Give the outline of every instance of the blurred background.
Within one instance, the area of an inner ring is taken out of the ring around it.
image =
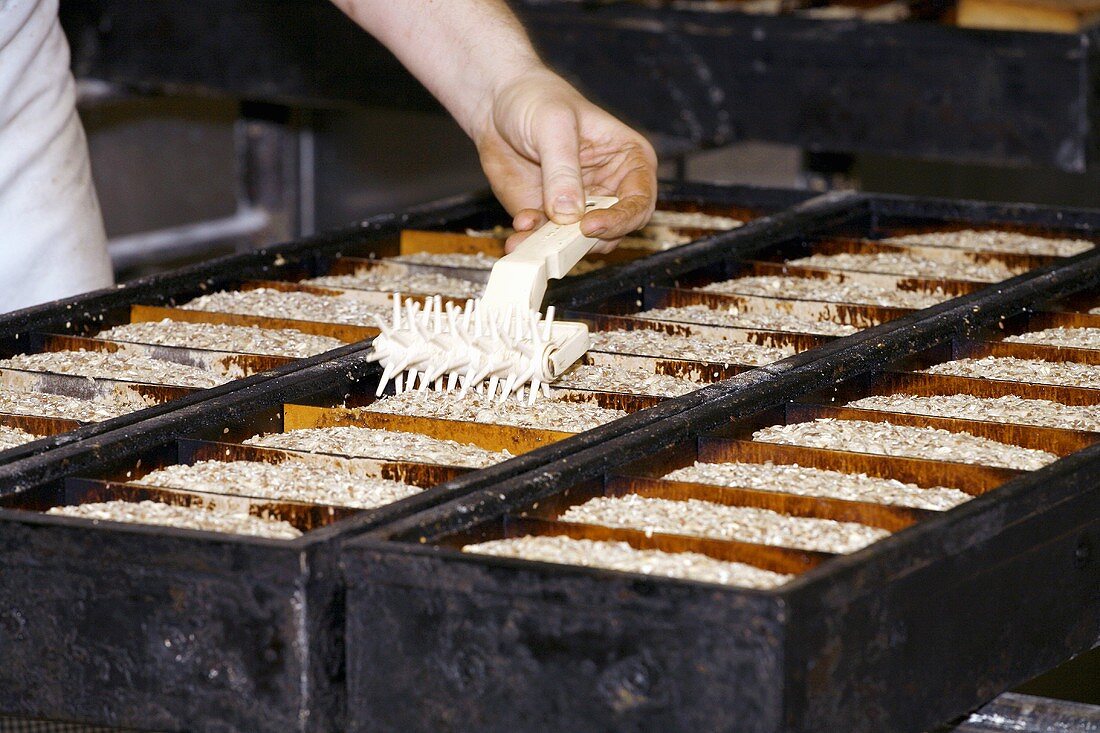
[[[1100,206],[1097,144],[1100,85],[1100,0],[819,0],[678,0],[674,2],[579,2],[568,0],[519,0],[512,2],[549,62],[596,100],[649,134],[661,153],[664,177],[826,190],[830,188],[1078,206]],[[486,186],[472,144],[399,64],[325,0],[196,0],[185,3],[150,0],[63,0],[62,21],[69,36],[95,174],[118,276],[123,279],[218,254],[336,227],[365,216]]]

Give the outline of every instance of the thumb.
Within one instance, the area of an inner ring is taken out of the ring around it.
[[[567,224],[579,221],[584,212],[584,192],[580,169],[580,147],[578,125],[575,113],[566,106],[541,114],[535,130],[535,149],[540,163],[543,192],[543,206],[548,217],[559,224]]]

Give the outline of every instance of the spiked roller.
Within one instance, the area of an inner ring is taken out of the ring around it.
[[[459,307],[436,296],[421,303],[394,294],[392,323],[379,322],[382,334],[375,339],[373,358],[385,367],[378,389],[379,396],[392,378],[398,393],[415,389],[460,390],[473,389],[504,400],[514,393],[523,400],[525,386],[529,403],[590,348],[587,325],[577,322],[554,322],[554,307],[548,307],[545,319],[538,312],[550,278],[563,278],[599,240],[582,235],[579,224],[559,225],[549,221],[494,265],[483,296]],[[610,207],[618,200],[613,197],[588,197],[585,210]]]

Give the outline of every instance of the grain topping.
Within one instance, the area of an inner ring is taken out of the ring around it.
[[[799,299],[918,309],[925,308],[951,298],[940,289],[934,292],[901,290],[895,288],[879,287],[857,282],[841,282],[819,278],[809,278],[790,276],[752,276],[732,279],[705,285],[701,290],[715,293],[751,295],[787,299]]]
[[[63,395],[43,392],[15,390],[4,387],[0,392],[0,413],[67,419],[90,423],[103,421],[133,411],[135,406],[121,400],[111,400],[104,398],[89,400]]]
[[[638,317],[654,320],[765,330],[838,336],[856,333],[859,329],[853,326],[829,321],[807,319],[784,313],[755,314],[741,313],[736,308],[724,309],[716,309],[697,304],[648,310],[637,313]]]
[[[967,358],[944,362],[925,369],[925,373],[964,377],[1079,387],[1096,389],[1100,388],[1100,366],[1071,362],[1054,362],[1037,359],[1020,359],[1013,357],[991,357],[977,359]]]
[[[475,445],[435,438],[423,434],[347,426],[302,429],[251,437],[246,444],[272,448],[357,457],[368,457],[393,461],[408,461],[443,465],[481,468],[496,464],[512,457],[507,451],[497,452],[487,450]]]
[[[87,351],[71,351],[43,352],[32,354],[22,354],[0,361],[0,368],[4,368],[78,376],[93,379],[106,379],[195,388],[213,387],[228,381],[227,377],[208,370],[149,357],[141,354],[114,353]]]
[[[940,487],[925,488],[893,479],[800,466],[796,464],[709,463],[696,461],[693,465],[675,470],[666,475],[664,479],[714,485],[881,504],[905,506],[931,510],[946,510],[970,500],[971,495],[956,489]]]
[[[202,296],[180,306],[181,309],[258,316],[262,317],[369,326],[375,325],[375,315],[386,319],[391,316],[392,308],[387,305],[373,305],[352,297],[323,295],[293,291],[287,292],[266,288],[242,291],[223,291]]]
[[[1048,452],[999,442],[961,431],[954,432],[936,428],[898,425],[887,422],[819,418],[813,421],[771,426],[755,432],[752,438],[757,441],[882,455],[986,465],[1021,470],[1035,470],[1056,460],[1058,456]]]
[[[38,439],[43,436],[38,436],[18,428],[4,425],[0,425],[0,450],[6,450]]]
[[[904,394],[870,396],[848,403],[850,407],[883,411],[1036,426],[1074,430],[1100,432],[1100,405],[1068,405],[1043,399],[1028,399],[1012,395],[997,397],[979,397],[967,394],[921,396]]]
[[[260,497],[273,500],[292,501],[358,508],[371,508],[387,504],[421,492],[422,488],[388,480],[365,478],[334,468],[311,465],[303,462],[291,461],[276,464],[256,461],[203,461],[193,464],[170,465],[152,472],[134,482],[138,484],[240,496]]]
[[[1071,328],[1057,327],[1005,337],[1004,341],[1010,343],[1020,343],[1053,346],[1057,347],[1091,349],[1100,349],[1100,328],[1090,327]]]
[[[366,411],[515,426],[574,433],[578,433],[627,415],[623,410],[607,409],[588,403],[569,402],[551,397],[538,399],[532,407],[512,399],[502,403],[472,392],[466,394],[412,391],[379,400],[361,409]]]
[[[689,552],[671,553],[658,550],[639,550],[624,542],[616,542],[575,539],[564,536],[524,536],[469,545],[462,548],[463,552],[493,556],[572,565],[751,588],[767,589],[776,587],[790,580],[792,576],[773,572],[742,563],[718,560],[702,554]]]
[[[693,360],[727,364],[742,364],[752,366],[760,366],[780,360],[796,353],[795,348],[788,346],[764,346],[752,343],[732,341],[703,335],[686,336],[669,334],[653,329],[634,329],[596,332],[591,334],[592,351]]]
[[[559,517],[561,521],[640,530],[648,533],[674,534],[788,547],[798,549],[838,553],[852,552],[888,535],[886,530],[855,523],[787,515],[769,510],[751,507],[731,506],[694,499],[682,501],[644,497],[634,494],[618,497],[596,497],[580,505],[571,507]]]
[[[142,322],[119,325],[99,333],[97,338],[137,343],[244,353],[303,358],[325,352],[345,345],[341,340],[326,336],[306,334],[294,329],[270,329],[253,326],[185,322],[164,319],[158,322]]]
[[[304,283],[323,287],[418,294],[433,295],[456,298],[468,298],[481,297],[485,284],[447,276],[434,272],[397,272],[376,268],[352,275],[331,275],[319,277],[304,281]]]
[[[1075,255],[1088,250],[1096,246],[1091,242],[1080,239],[1045,237],[1009,231],[964,229],[957,231],[925,232],[885,238],[881,242],[897,245],[909,245],[956,248],[969,250],[1034,255],[1050,255],[1064,257]]]
[[[817,254],[789,261],[791,265],[837,270],[872,272],[920,277],[988,282],[998,282],[1012,277],[1023,272],[1023,268],[1012,269],[1002,262],[994,261],[979,263],[965,261],[947,262],[922,257],[908,253],[881,252],[877,253],[855,253]]]
[[[124,501],[109,501],[69,506],[55,507],[48,510],[48,514],[82,518],[94,520],[144,524],[207,531],[256,536],[275,539],[295,539],[303,533],[288,522],[254,516],[245,513],[172,505],[151,501],[132,502]]]
[[[640,369],[615,367],[604,365],[585,365],[581,364],[572,368],[553,383],[552,388],[601,391],[664,397],[673,397],[689,393],[699,389],[700,385],[690,380],[673,376],[656,374]]]

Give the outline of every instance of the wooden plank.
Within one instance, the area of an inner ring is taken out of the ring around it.
[[[960,0],[957,12],[957,24],[962,27],[1003,30],[1017,30],[1037,32],[1077,33],[1100,22],[1100,3],[1096,0]]]
[[[0,413],[0,425],[19,429],[38,436],[47,436],[56,435],[72,431],[86,424],[70,419],[31,415],[7,413]]]
[[[405,229],[400,234],[400,255],[422,253],[454,253],[475,254],[479,253],[498,258],[504,255],[505,238],[471,236],[466,234],[446,231],[414,230]]]

